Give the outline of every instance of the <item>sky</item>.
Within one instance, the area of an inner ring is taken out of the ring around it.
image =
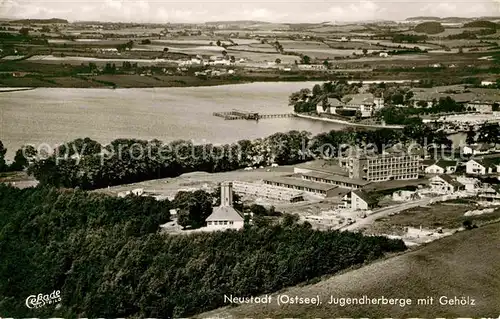
[[[457,0],[453,1],[425,0],[308,0],[304,1],[290,0],[176,0],[33,0],[0,0],[0,18],[62,18],[71,21],[147,22],[156,23],[197,23],[211,21],[246,20],[257,20],[261,21],[298,23],[305,22],[348,22],[372,20],[402,20],[408,17],[417,16],[457,16],[464,17],[487,16],[500,16],[500,0]]]

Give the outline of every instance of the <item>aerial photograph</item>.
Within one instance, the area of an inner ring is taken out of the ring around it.
[[[372,318],[500,318],[500,0],[315,0],[231,0],[0,0],[0,319],[13,318],[301,319]]]

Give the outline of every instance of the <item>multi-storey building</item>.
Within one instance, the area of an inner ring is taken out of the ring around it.
[[[363,180],[373,182],[392,180],[405,180],[418,179],[419,175],[420,159],[418,155],[413,155],[405,153],[400,154],[388,154],[368,156],[364,155],[349,157],[347,163],[350,178]]]

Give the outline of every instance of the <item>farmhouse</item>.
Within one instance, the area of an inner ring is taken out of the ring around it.
[[[458,191],[465,190],[465,185],[457,181],[448,175],[444,174],[435,176],[430,179],[430,183],[431,191],[438,193],[450,194]]]
[[[221,205],[213,209],[212,213],[206,220],[207,225],[204,229],[210,231],[232,229],[239,229],[243,228],[244,224],[244,216],[239,212],[233,208],[233,191],[231,182],[226,182],[221,184]]]
[[[452,174],[456,172],[457,166],[457,161],[452,161],[440,160],[435,163],[425,168],[425,173],[428,174]]]

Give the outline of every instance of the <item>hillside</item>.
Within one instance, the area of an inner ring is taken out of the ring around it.
[[[488,28],[495,29],[499,28],[499,25],[493,22],[484,20],[477,20],[479,21],[475,21],[464,24],[464,27],[469,28]]]
[[[440,17],[422,16],[418,16],[416,17],[411,17],[406,19],[406,21],[427,21],[425,20],[432,21],[438,21],[442,19]]]
[[[416,26],[415,25],[414,31],[420,33],[433,34],[437,34],[443,32],[444,32],[445,28],[438,22],[423,22],[425,23],[421,23]]]
[[[460,233],[432,243],[418,250],[369,265],[325,280],[313,285],[288,289],[282,292],[292,296],[306,297],[319,295],[323,302],[320,306],[306,305],[291,305],[279,307],[276,303],[265,305],[246,305],[228,309],[223,309],[202,315],[197,318],[206,318],[218,316],[222,318],[242,318],[246,317],[263,318],[285,318],[289,317],[302,318],[325,318],[335,316],[382,318],[388,316],[395,318],[426,317],[433,318],[437,316],[448,317],[499,317],[500,285],[500,254],[497,253],[500,246],[500,224],[494,224],[474,230]],[[431,296],[438,300],[440,296],[458,297],[465,296],[475,299],[475,306],[440,306],[436,299],[435,305],[423,306],[350,306],[342,307],[327,304],[331,295],[338,297],[358,297],[365,295],[375,299],[382,296],[397,298],[420,298]]]
[[[64,19],[52,18],[50,19],[25,19],[9,21],[13,23],[30,24],[65,24],[69,23],[68,21]]]

